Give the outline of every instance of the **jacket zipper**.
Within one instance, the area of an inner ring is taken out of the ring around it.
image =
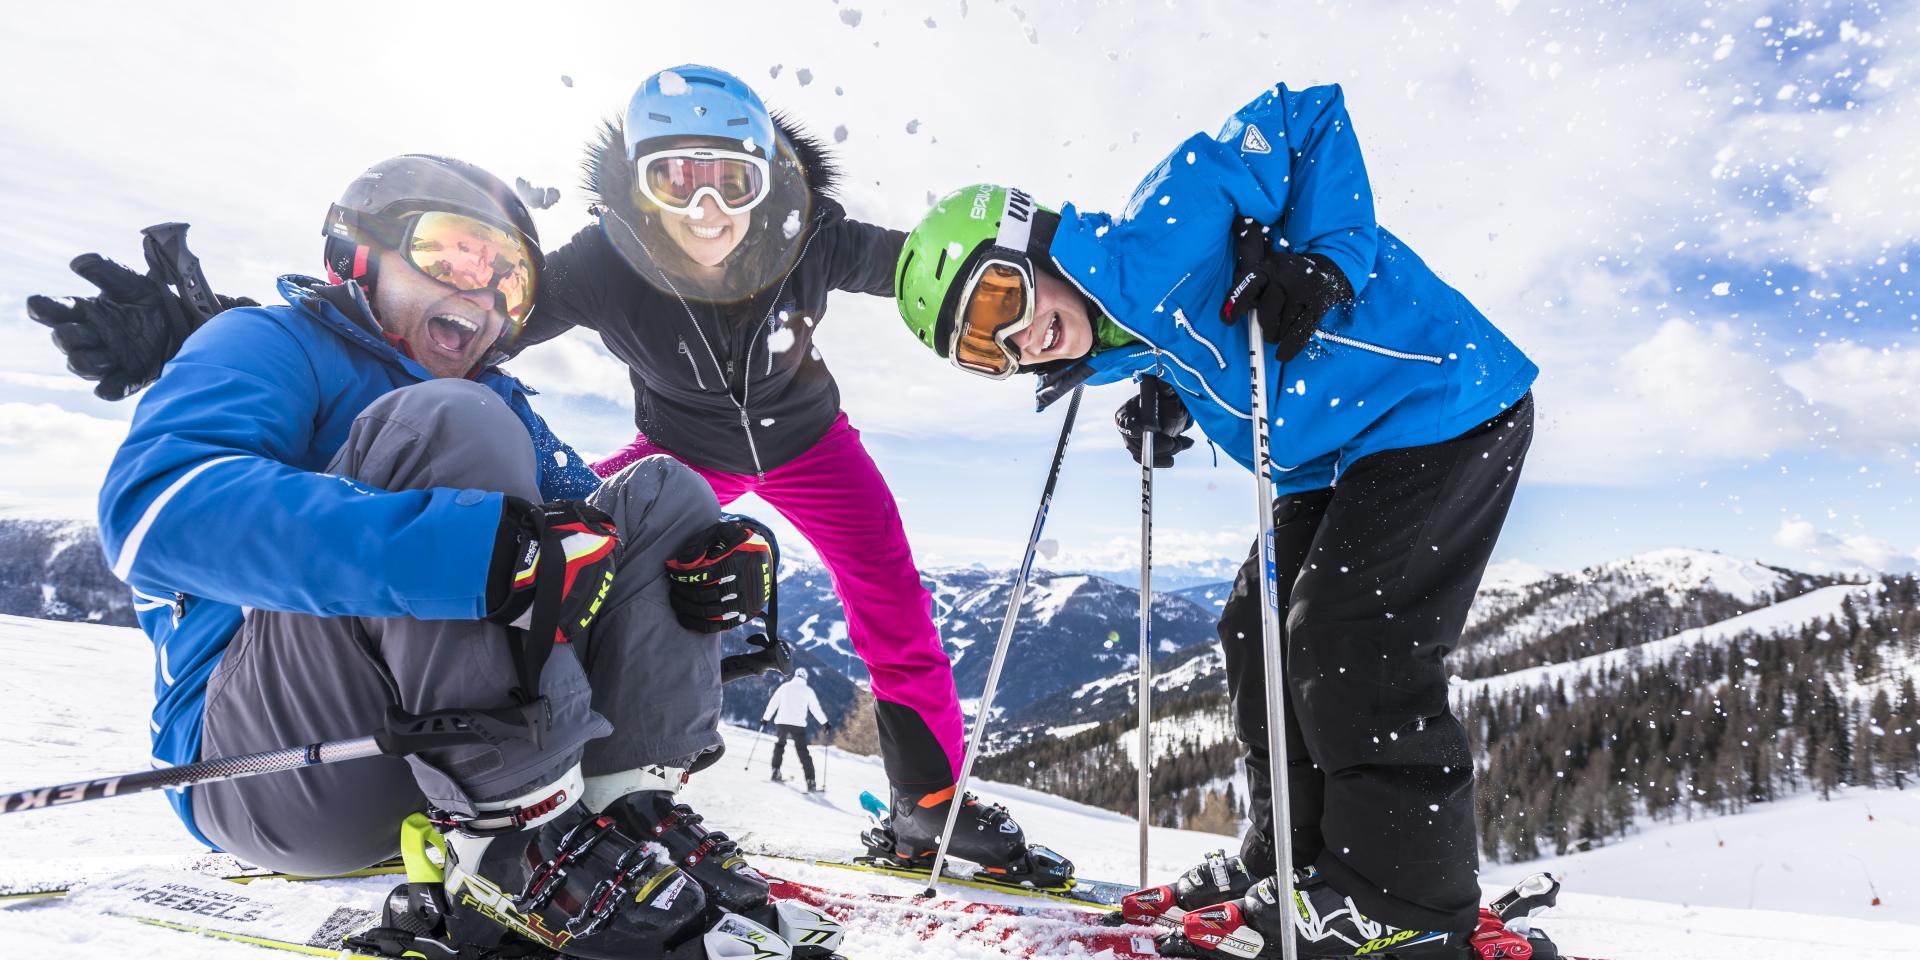
[[[688,346],[683,338],[677,338],[678,346],[678,352],[686,358],[696,379],[696,384],[701,390],[705,390],[704,378],[699,373],[697,363],[692,356]]]
[[[1209,341],[1200,335],[1185,316],[1182,309],[1176,308],[1172,314],[1177,328],[1184,331],[1208,349],[1214,357],[1220,369],[1226,369],[1226,363],[1220,351]]]
[[[1402,360],[1422,362],[1438,365],[1443,364],[1443,359],[1437,356],[1399,351],[1336,334],[1316,330],[1314,335],[1324,340],[1349,346],[1384,356]]]

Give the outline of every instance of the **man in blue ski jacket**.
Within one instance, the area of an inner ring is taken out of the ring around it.
[[[1150,431],[1159,468],[1194,442],[1181,434],[1195,422],[1226,455],[1253,469],[1253,416],[1269,417],[1274,465],[1277,581],[1283,625],[1292,864],[1274,863],[1257,548],[1242,567],[1219,624],[1237,730],[1246,756],[1253,821],[1239,858],[1198,871],[1129,907],[1147,913],[1180,906],[1191,946],[1241,957],[1279,957],[1289,914],[1302,956],[1349,956],[1390,947],[1397,957],[1468,957],[1480,899],[1471,755],[1465,730],[1449,709],[1443,657],[1455,644],[1507,510],[1531,436],[1534,363],[1374,217],[1372,190],[1339,86],[1273,87],[1233,114],[1217,134],[1187,138],[1141,181],[1119,216],[1062,206],[1056,215],[1016,189],[981,183],[944,197],[907,240],[896,276],[899,309],[915,337],[960,368],[995,379],[1038,372],[1042,407],[1077,385],[1142,379],[1157,404],[1129,399],[1115,417],[1136,460]],[[1244,320],[1256,311],[1269,390],[1266,410],[1251,410],[1252,346]],[[1272,874],[1292,866],[1299,880],[1293,910],[1276,912]]]
[[[671,796],[685,772],[719,757],[719,637],[687,621],[740,621],[764,607],[769,545],[747,523],[723,519],[707,484],[671,458],[646,458],[602,483],[529,407],[527,388],[491,365],[532,310],[542,261],[528,209],[494,176],[455,159],[409,154],[377,164],[355,180],[327,218],[326,257],[335,282],[283,277],[284,306],[229,308],[195,331],[142,400],[100,494],[100,529],[112,569],[135,589],[141,626],[155,643],[154,763],[163,765],[377,733],[394,710],[491,718],[493,739],[194,787],[172,800],[195,837],[265,867],[314,876],[353,870],[393,855],[402,819],[425,810],[451,846],[444,888],[460,939],[485,944],[513,932],[575,957],[653,956],[711,923],[707,905],[745,913],[767,909],[766,882]],[[135,299],[150,281],[96,257],[75,267],[103,288],[102,297],[61,303],[36,296],[29,307],[61,340]],[[630,896],[595,896],[597,884],[621,886]]]

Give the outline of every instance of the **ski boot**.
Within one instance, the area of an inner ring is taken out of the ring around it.
[[[1284,956],[1279,937],[1293,935],[1299,957],[1323,958],[1388,956],[1402,960],[1468,960],[1472,955],[1463,934],[1399,929],[1371,920],[1360,913],[1351,900],[1310,871],[1294,888],[1294,908],[1283,913],[1277,903],[1273,878],[1257,882],[1241,899],[1191,911],[1182,918],[1182,935],[1191,956],[1237,958],[1244,960],[1270,960]],[[1293,922],[1288,924],[1283,914],[1292,914]]]
[[[394,960],[562,960],[574,954],[559,954],[527,940],[517,939],[487,947],[459,942],[450,930],[444,888],[440,883],[408,882],[395,887],[385,903],[381,925],[343,939],[342,945],[357,955],[384,957]],[[664,960],[786,960],[818,956],[792,946],[787,937],[735,914],[720,912],[698,934],[657,955]]]
[[[1105,915],[1101,920],[1109,925],[1132,924],[1154,926],[1169,932],[1181,931],[1183,917],[1192,910],[1242,898],[1256,882],[1239,855],[1228,856],[1223,849],[1208,852],[1205,860],[1184,873],[1172,883],[1134,891],[1123,898],[1120,911]]]
[[[770,899],[768,880],[746,861],[726,833],[705,829],[702,816],[675,799],[675,792],[686,782],[686,770],[655,765],[623,775],[622,786],[633,788],[608,804],[604,812],[632,834],[663,845],[668,859],[701,887],[710,906],[736,915],[772,930],[792,945],[792,955],[797,958],[831,955],[845,937],[838,921],[806,904]]]
[[[982,804],[971,792],[963,796],[948,854],[975,863],[979,868],[972,879],[1021,886],[1059,889],[1072,887],[1073,863],[1043,845],[1026,844],[1022,830],[1001,804]],[[871,860],[882,865],[930,871],[956,790],[950,787],[920,794],[895,789],[890,811],[867,794],[861,799],[877,822],[861,835]]]
[[[439,921],[451,943],[507,955],[533,944],[572,957],[605,960],[665,954],[701,936],[707,902],[701,887],[655,849],[620,830],[612,818],[591,813],[579,799],[584,788],[577,766],[559,780],[502,803],[479,805],[473,817],[437,811],[431,818],[410,818],[402,832],[402,850],[415,883],[388,910],[399,929],[427,932]],[[440,851],[443,866],[433,865],[424,852],[429,843]]]

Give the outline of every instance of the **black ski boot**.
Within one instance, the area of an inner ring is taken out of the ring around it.
[[[1073,863],[1044,846],[1026,844],[1022,830],[1001,804],[984,805],[970,792],[963,796],[948,855],[976,863],[979,868],[973,878],[1020,886],[1063,887],[1072,885]],[[933,792],[915,793],[895,789],[890,815],[862,834],[872,860],[886,864],[922,870],[930,870],[956,789],[950,786]]]
[[[566,956],[606,960],[666,954],[702,936],[707,901],[700,885],[647,845],[619,829],[611,817],[592,814],[579,800],[583,787],[577,766],[560,780],[503,803],[482,805],[472,817],[441,813],[431,819],[445,837],[444,903],[439,904],[452,942],[485,950],[512,951],[521,937]]]
[[[1172,883],[1138,890],[1123,897],[1120,911],[1102,918],[1113,926],[1125,923],[1156,926],[1167,932],[1180,932],[1183,917],[1192,910],[1241,899],[1256,882],[1239,855],[1228,856],[1223,849],[1209,852],[1202,863],[1189,869]]]
[[[1272,877],[1255,884],[1241,899],[1193,910],[1182,919],[1182,932],[1162,954],[1259,960],[1274,960],[1284,955],[1279,937],[1293,935],[1300,958],[1392,957],[1398,960],[1468,960],[1477,956],[1468,934],[1398,929],[1364,917],[1349,898],[1333,888],[1316,874],[1310,873],[1295,885],[1293,910],[1280,911]],[[1292,915],[1291,925],[1283,915]]]
[[[610,804],[604,812],[636,834],[664,845],[672,862],[694,879],[706,892],[708,901],[718,908],[760,919],[769,901],[769,882],[743,858],[736,845],[725,833],[704,828],[703,817],[666,791],[648,790],[629,793]]]
[[[790,945],[793,958],[824,957],[833,953],[845,937],[838,921],[805,903],[771,899],[768,880],[749,864],[726,833],[705,829],[702,816],[674,797],[687,778],[687,770],[656,765],[615,776],[620,786],[634,788],[608,803],[604,812],[630,834],[660,843],[673,864],[699,884],[711,909],[728,912],[771,931]],[[757,954],[717,953],[713,956],[761,956]]]

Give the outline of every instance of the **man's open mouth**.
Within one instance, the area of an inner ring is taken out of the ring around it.
[[[436,346],[451,354],[463,356],[479,333],[479,327],[471,321],[461,317],[450,315],[436,315],[428,319],[427,328],[428,336]]]
[[[1063,326],[1057,314],[1049,321],[1039,353],[1045,353],[1051,351],[1058,343],[1062,333]]]

